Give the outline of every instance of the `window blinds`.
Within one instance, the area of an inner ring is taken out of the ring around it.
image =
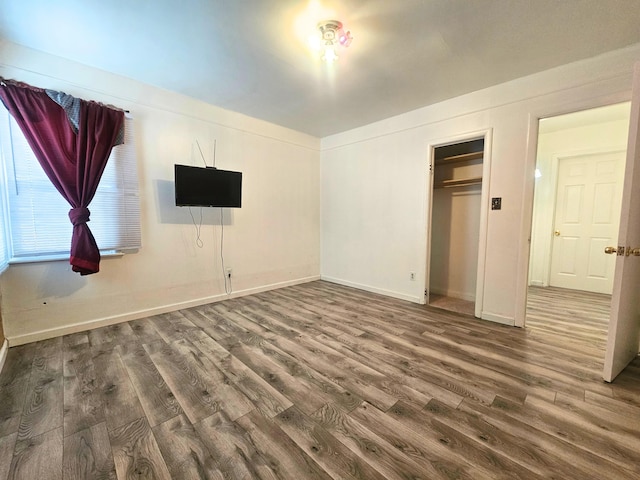
[[[50,256],[69,253],[72,229],[68,214],[70,207],[49,181],[36,159],[18,126],[8,112],[2,111],[0,123],[0,136],[5,166],[5,184],[7,195],[10,248],[11,257],[17,260],[24,257]],[[88,207],[91,212],[89,225],[101,251],[135,249],[141,247],[140,217],[136,155],[132,118],[125,118],[125,144],[114,147],[93,200]]]
[[[9,232],[8,225],[6,221],[6,204],[5,197],[6,188],[2,188],[0,196],[0,274],[8,268],[9,254],[8,244]],[[4,179],[4,169],[2,167],[3,162],[1,161],[2,157],[2,152],[0,149],[0,185],[5,186]]]

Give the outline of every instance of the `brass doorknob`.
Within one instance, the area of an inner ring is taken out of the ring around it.
[[[554,232],[554,236],[560,236],[561,233],[559,232],[561,231],[555,230]]]
[[[604,253],[609,254],[613,254],[617,252],[617,251],[616,247],[605,247],[604,252]]]

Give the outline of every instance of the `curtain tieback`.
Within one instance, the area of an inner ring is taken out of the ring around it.
[[[69,212],[69,216],[71,223],[75,226],[85,224],[89,221],[90,212],[88,208],[84,207],[78,207],[76,208],[72,208]]]

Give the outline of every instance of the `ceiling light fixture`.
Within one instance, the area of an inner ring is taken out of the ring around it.
[[[319,43],[316,39],[316,44],[322,52],[321,58],[328,63],[334,62],[338,57],[337,51],[338,47],[348,47],[351,43],[353,38],[352,37],[350,31],[344,31],[342,23],[336,20],[324,20],[326,21],[319,22],[317,26],[320,32],[321,36]]]

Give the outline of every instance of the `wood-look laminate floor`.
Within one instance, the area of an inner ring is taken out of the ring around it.
[[[527,327],[550,334],[558,339],[563,339],[567,341],[582,342],[600,348],[603,362],[608,329],[611,301],[611,295],[572,290],[554,287],[529,287],[528,292],[526,322]]]
[[[454,312],[473,316],[475,312],[475,302],[461,299],[455,297],[451,297],[431,293],[429,300],[429,306]]]
[[[0,479],[331,479],[636,479],[640,477],[640,362],[636,361],[611,385],[601,381],[603,350],[601,342],[592,342],[587,331],[564,336],[545,327],[512,328],[327,283],[314,282],[12,348],[0,377]],[[589,304],[578,312],[540,308],[542,313],[561,319],[571,317],[580,324]]]

